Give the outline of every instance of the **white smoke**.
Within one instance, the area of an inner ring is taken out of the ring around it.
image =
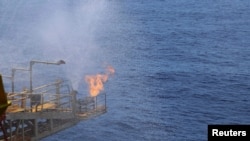
[[[0,1],[0,52],[4,53],[0,58],[1,62],[3,62],[0,69],[10,67],[13,65],[7,65],[19,62],[28,66],[29,61],[33,59],[36,60],[53,61],[61,59],[65,60],[66,63],[63,67],[68,78],[72,81],[74,89],[77,89],[79,84],[84,78],[84,74],[88,73],[94,70],[99,66],[103,67],[101,63],[105,62],[102,49],[97,41],[96,36],[98,35],[98,31],[102,28],[102,23],[106,21],[108,6],[108,0],[76,0],[72,1],[68,0],[56,1],[52,1],[14,0],[12,1]]]

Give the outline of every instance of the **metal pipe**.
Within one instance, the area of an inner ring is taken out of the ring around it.
[[[71,92],[72,100],[71,102],[72,106],[72,111],[75,118],[76,114],[78,111],[76,111],[76,106],[77,102],[76,98],[77,90],[76,92],[75,90]]]
[[[30,70],[22,68],[12,68],[11,80],[12,84],[12,93],[14,93],[14,79],[16,70],[26,71],[30,71]]]
[[[30,90],[31,94],[33,90],[32,86],[33,88],[32,83],[32,67],[35,63],[50,64],[57,65],[66,64],[64,60],[60,60],[56,62],[51,62],[41,61],[35,60],[31,60],[30,63],[29,67],[30,73]]]

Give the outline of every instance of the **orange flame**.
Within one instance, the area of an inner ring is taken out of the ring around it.
[[[85,80],[89,85],[89,91],[90,95],[94,97],[98,95],[103,89],[104,91],[104,84],[108,79],[109,75],[113,75],[115,73],[115,69],[111,66],[109,66],[106,68],[106,72],[105,74],[89,75],[85,76]]]
[[[106,70],[106,74],[113,75],[115,73],[115,69],[111,66],[107,66]]]

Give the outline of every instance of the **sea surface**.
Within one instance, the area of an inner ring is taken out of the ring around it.
[[[164,141],[207,141],[207,125],[212,124],[250,124],[250,0],[207,0],[201,1],[189,0],[76,0],[49,1],[17,0],[10,1],[2,0],[0,3],[0,72],[7,75],[12,67],[28,66],[28,62],[32,59],[41,60],[50,60],[65,59],[66,65],[58,67],[51,67],[51,72],[43,74],[43,80],[62,75],[71,79],[75,89],[83,93],[87,92],[84,85],[86,85],[82,79],[85,74],[102,72],[103,66],[108,64],[113,66],[117,72],[106,82],[104,91],[107,95],[108,112],[100,116],[86,121],[80,122],[74,126],[45,138],[41,141]],[[45,66],[35,71],[47,71]]]

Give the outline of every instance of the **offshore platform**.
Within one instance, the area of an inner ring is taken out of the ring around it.
[[[36,87],[32,89],[32,65],[35,63],[53,64],[57,65],[64,64],[64,61],[61,60],[55,63],[39,61],[31,61],[29,69],[26,70],[30,72],[30,89],[23,90],[19,92],[14,92],[14,81],[12,81],[12,91],[7,93],[5,92],[4,83],[3,85],[2,75],[0,75],[0,124],[2,131],[0,134],[0,140],[7,141],[37,141],[43,138],[53,134],[59,131],[70,127],[76,124],[81,121],[98,116],[106,112],[106,93],[101,93],[94,96],[88,96],[82,99],[77,99],[77,91],[73,90],[69,81],[60,80]],[[15,70],[12,68],[12,74],[11,80],[13,80]]]

